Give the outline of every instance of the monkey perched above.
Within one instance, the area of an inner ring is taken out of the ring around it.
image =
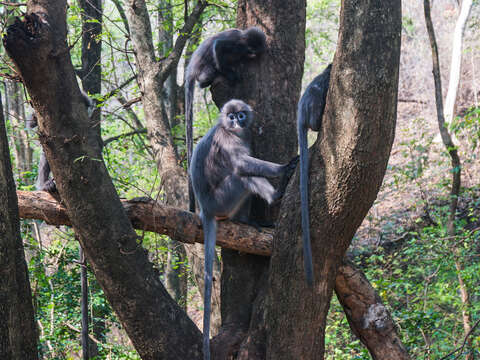
[[[304,93],[298,105],[297,116],[297,124],[298,138],[300,150],[300,183],[301,205],[302,224],[303,240],[304,266],[307,283],[311,286],[313,283],[313,266],[311,249],[309,219],[308,188],[308,149],[307,134],[309,128],[314,131],[320,131],[325,107],[332,65],[330,64],[327,68],[310,83]]]
[[[192,128],[193,120],[193,102],[195,81],[198,81],[201,88],[204,88],[210,85],[219,77],[223,77],[233,86],[240,78],[238,71],[238,66],[242,63],[257,59],[265,50],[266,46],[266,38],[263,32],[259,29],[255,27],[251,27],[245,30],[232,29],[221,32],[207,39],[195,50],[187,67],[185,83],[185,110],[187,161],[189,166],[191,161],[193,145],[193,132]],[[189,210],[195,212],[195,201],[191,186],[191,181],[189,178]]]
[[[249,105],[240,100],[231,100],[222,107],[218,122],[198,143],[193,154],[190,171],[193,187],[200,209],[200,217],[203,223],[205,251],[205,276],[203,342],[204,359],[210,359],[209,340],[213,260],[215,255],[216,229],[216,218],[232,218],[251,194],[257,194],[271,204],[282,196],[289,178],[296,167],[298,156],[287,164],[283,165],[257,159],[251,156],[250,141],[250,126],[253,119],[253,112]],[[276,191],[265,177],[283,177],[281,187]]]

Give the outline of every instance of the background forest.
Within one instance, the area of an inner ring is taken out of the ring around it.
[[[450,196],[452,181],[452,166],[438,129],[431,51],[425,23],[423,2],[403,0],[400,72],[396,134],[385,178],[376,201],[354,237],[347,255],[365,274],[391,313],[401,339],[412,359],[453,359],[464,352],[463,348],[449,357],[444,357],[466,343],[470,353],[459,358],[480,358],[480,41],[480,2],[474,1],[466,24],[461,55],[461,73],[453,120],[447,122],[446,126],[458,150],[461,163],[461,185],[453,237],[448,231]],[[123,3],[117,0],[96,1],[103,7],[102,21],[84,11],[93,1],[68,1],[68,40],[72,61],[82,86],[95,101],[104,144],[103,157],[120,198],[148,197],[161,200],[170,194],[159,190],[161,180],[147,135],[145,114],[138,82],[139,75]],[[81,359],[81,255],[72,228],[50,226],[40,220],[21,220],[21,230],[28,266],[43,359]],[[36,130],[27,128],[26,120],[33,113],[26,90],[14,75],[12,63],[2,46],[0,50],[0,90],[17,190],[34,191],[41,148]],[[194,268],[203,266],[195,255],[187,256],[183,245],[166,236],[138,230],[142,244],[170,294],[201,329],[203,300]],[[201,41],[215,33],[235,26],[237,2],[214,0],[203,12],[176,70],[172,71],[163,88],[162,109],[171,126],[174,141],[181,159],[185,160],[183,112],[185,63]],[[140,359],[87,265],[90,354],[92,359]],[[340,0],[308,0],[307,4],[306,47],[302,89],[332,61],[336,48],[339,23]],[[172,45],[184,23],[186,13],[194,7],[189,1],[160,0],[147,2],[154,42],[158,56],[166,57],[173,51]],[[334,296],[328,316],[325,343],[325,359],[370,359],[370,354],[350,329],[345,314]],[[432,4],[432,17],[438,45],[444,97],[447,93],[455,24],[460,12],[459,2],[452,0],[434,0]],[[218,112],[208,89],[196,90],[194,137],[199,139],[214,123]],[[101,55],[94,66],[101,80],[101,87],[92,92],[85,73],[93,44],[101,47]],[[0,25],[2,33],[25,8],[13,1],[0,3]],[[92,34],[90,43],[85,44],[84,33]],[[213,334],[219,328],[214,319]],[[310,141],[314,141],[317,134],[312,132]],[[100,31],[91,30],[100,25]]]

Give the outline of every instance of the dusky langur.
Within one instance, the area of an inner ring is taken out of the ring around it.
[[[309,215],[308,188],[308,171],[309,167],[308,144],[307,137],[308,129],[319,132],[322,124],[322,119],[326,103],[326,98],[328,90],[331,70],[331,63],[327,68],[310,83],[306,89],[298,105],[297,116],[297,125],[298,139],[300,150],[300,185],[303,246],[304,266],[306,280],[309,286],[313,286],[313,266],[310,236]]]
[[[38,175],[37,180],[35,185],[37,190],[53,193],[57,191],[56,185],[54,179],[49,177],[51,171],[50,166],[46,158],[45,153],[42,148],[42,150],[39,161],[38,170]],[[81,91],[81,97],[87,108],[88,116],[91,117],[96,108],[96,107],[92,99],[83,91]],[[36,114],[32,113],[26,120],[26,127],[30,129],[35,129],[38,125],[38,120]]]
[[[185,82],[185,117],[186,131],[187,165],[190,166],[193,146],[193,105],[195,81],[198,81],[201,88],[204,88],[210,85],[219,77],[223,77],[233,86],[240,78],[237,67],[242,63],[256,59],[265,51],[266,45],[266,38],[263,32],[259,29],[255,27],[251,27],[245,30],[232,29],[221,32],[203,41],[193,54],[187,68]],[[189,211],[195,212],[195,200],[191,183],[191,179],[189,177]]]
[[[216,233],[217,219],[232,218],[251,194],[257,194],[271,204],[282,196],[289,178],[292,174],[298,161],[298,157],[293,158],[288,164],[282,165],[257,159],[251,156],[250,133],[250,126],[253,119],[252,108],[241,100],[231,100],[222,107],[218,122],[198,143],[193,153],[190,170],[190,174],[195,195],[199,205],[204,234],[205,256],[205,281],[204,304],[203,342],[204,360],[210,360],[209,338],[211,307],[212,275],[213,261],[215,254]],[[277,191],[266,178],[282,177],[281,185]]]

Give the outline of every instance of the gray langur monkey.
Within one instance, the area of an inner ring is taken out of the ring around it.
[[[203,343],[204,360],[210,360],[209,336],[211,308],[212,274],[213,262],[215,251],[217,219],[232,218],[251,194],[257,194],[270,204],[281,198],[288,182],[298,162],[298,157],[293,158],[288,164],[282,165],[258,159],[251,156],[250,140],[251,136],[250,127],[253,120],[252,108],[241,100],[231,100],[222,107],[217,123],[198,143],[193,153],[190,170],[193,189],[199,205],[204,234],[205,254],[205,281],[204,304]],[[281,185],[276,191],[267,178],[282,177]]]
[[[265,51],[266,45],[266,38],[263,32],[259,29],[255,27],[251,27],[245,30],[232,29],[221,32],[203,41],[193,54],[187,68],[185,82],[185,113],[186,135],[187,159],[188,168],[190,165],[193,147],[193,102],[195,85],[195,81],[198,81],[201,88],[209,87],[218,77],[223,77],[233,86],[240,78],[237,69],[240,64],[256,59]],[[191,179],[189,177],[189,210],[195,213],[195,200],[191,183]]]
[[[50,178],[50,173],[51,171],[50,166],[46,158],[45,153],[42,148],[42,150],[39,161],[38,168],[38,175],[35,186],[37,190],[53,193],[57,191],[56,184],[53,178]],[[91,117],[96,108],[96,107],[92,99],[83,91],[81,91],[81,97],[87,108],[88,116]],[[26,127],[29,129],[35,129],[38,125],[38,120],[36,114],[32,113],[26,120]]]
[[[300,150],[300,186],[303,245],[304,267],[307,284],[313,286],[313,265],[310,236],[309,215],[308,188],[308,175],[309,163],[307,134],[309,129],[319,132],[322,124],[322,119],[326,103],[326,97],[328,92],[331,69],[331,63],[327,68],[310,83],[304,93],[298,105],[297,116],[297,125],[298,139]]]

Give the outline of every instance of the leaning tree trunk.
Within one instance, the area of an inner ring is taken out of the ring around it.
[[[13,177],[2,107],[0,98],[0,320],[0,359],[37,359],[37,333],[34,318],[34,314],[28,273],[20,231],[17,199],[15,191],[15,185]]]
[[[314,264],[315,282],[311,289],[306,284],[303,269],[300,218],[300,201],[298,191],[298,171],[283,201],[275,238],[270,267],[268,294],[266,299],[267,359],[282,359],[323,358],[325,325],[337,269],[354,234],[376,197],[384,175],[394,136],[395,127],[401,28],[401,2],[397,0],[369,0],[361,2],[346,0],[342,2],[338,46],[333,65],[329,92],[322,131],[312,149],[310,160],[310,215],[312,248]]]
[[[127,217],[102,159],[100,143],[96,131],[92,128],[77,84],[66,41],[66,0],[36,0],[28,2],[26,15],[24,21],[17,20],[8,29],[4,40],[5,48],[15,64],[26,86],[39,119],[38,132],[60,194],[76,233],[99,283],[142,359],[201,359],[201,332],[168,294],[160,282],[158,273],[154,270]]]

